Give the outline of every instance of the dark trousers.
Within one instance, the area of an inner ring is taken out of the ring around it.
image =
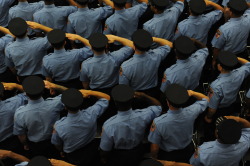
[[[143,157],[143,146],[141,145],[138,146],[130,150],[113,150],[110,155],[107,166],[137,166],[142,159]]]
[[[99,144],[99,140],[94,139],[94,140],[90,142],[90,143],[83,147],[70,153],[67,153],[66,156],[69,162],[78,166],[94,166],[98,164],[99,162],[99,154],[98,150]]]
[[[7,68],[5,72],[1,73],[0,74],[0,82],[17,82],[16,76],[11,72],[9,68]]]
[[[161,160],[166,160],[170,161],[183,162],[188,163],[191,156],[193,155],[194,151],[194,147],[192,141],[188,146],[183,149],[179,150],[175,150],[170,152],[167,152],[161,149],[160,150],[158,155],[158,159]]]
[[[54,83],[65,87],[70,88],[82,89],[82,84],[80,80],[79,81],[79,77],[75,79],[74,79],[64,82],[54,81]]]

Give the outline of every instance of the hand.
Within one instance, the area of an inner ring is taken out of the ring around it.
[[[205,116],[204,120],[208,123],[212,123],[212,119],[211,119],[206,116]]]
[[[117,36],[111,35],[106,35],[106,36],[108,39],[108,43],[114,43],[115,41],[115,37]]]
[[[141,98],[145,97],[146,94],[142,92],[135,92],[134,95],[135,98]]]
[[[57,85],[48,81],[44,80],[45,88],[48,89],[56,89]]]
[[[191,90],[187,90],[189,96],[192,96],[193,95],[193,91]]]
[[[26,21],[26,22],[31,29],[39,29],[41,26],[41,24],[34,22],[30,21]]]
[[[238,122],[239,122],[240,118],[241,117],[231,116],[223,116],[228,119],[232,119]]]
[[[206,4],[206,6],[209,6],[210,5],[210,1],[208,0],[204,0]]]
[[[16,89],[17,85],[16,83],[3,83],[4,89],[7,90],[12,90]]]
[[[168,161],[160,160],[156,160],[160,162],[165,166],[174,166],[175,164],[175,162],[173,161]]]
[[[65,158],[65,153],[64,152],[60,152],[60,156],[63,158]]]
[[[78,40],[79,36],[79,35],[74,34],[66,33],[66,37],[70,40],[73,41]]]
[[[11,151],[5,150],[0,150],[0,159],[5,159],[9,157],[11,153]]]
[[[81,89],[83,90],[79,90],[82,94],[84,98],[89,98],[91,94],[91,90],[87,90]]]
[[[24,150],[28,151],[29,150],[29,146],[28,145],[24,145]]]

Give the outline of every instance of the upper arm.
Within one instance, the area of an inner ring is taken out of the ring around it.
[[[104,151],[111,151],[113,147],[113,143],[114,144],[112,139],[106,132],[104,128],[103,128],[101,136],[100,148]]]

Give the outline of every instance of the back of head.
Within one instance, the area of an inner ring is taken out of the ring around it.
[[[197,16],[198,15],[204,14],[202,13],[204,12],[206,8],[206,4],[204,0],[191,0],[189,3],[190,11],[191,9],[192,14]]]
[[[0,100],[3,96],[4,98],[4,86],[0,81]]]
[[[121,9],[125,7],[126,1],[127,0],[113,0],[114,4],[114,6],[120,8]]]
[[[12,21],[11,19],[8,25],[9,31],[18,38],[22,38],[26,36],[28,26],[25,20],[19,17],[15,17],[17,18],[13,18]]]
[[[54,4],[54,0],[44,0],[45,4],[47,5]]]
[[[120,84],[122,85],[118,85],[113,88],[111,92],[112,97],[115,102],[117,106],[119,111],[126,111],[131,108],[132,100],[134,97],[134,90],[130,87],[128,85],[124,85]]]
[[[230,71],[236,68],[237,68],[238,62],[237,56],[231,52],[227,51],[221,51],[218,56],[217,59],[217,63],[221,65],[221,67],[225,70]]]
[[[246,1],[244,0],[230,0],[227,5],[228,9],[229,7],[231,11],[235,16],[239,17],[243,15],[245,11],[248,7]]]
[[[151,6],[155,7],[158,11],[164,11],[169,5],[169,1],[167,0],[150,0]]]
[[[132,40],[134,44],[135,48],[143,52],[149,50],[153,42],[153,40],[151,34],[145,30],[141,29],[140,29],[136,31],[135,31],[132,36]]]
[[[30,76],[26,78],[25,78],[23,82],[22,83],[23,88],[27,95],[28,96],[33,100],[39,99],[42,96],[45,86],[44,82],[40,77],[36,76]]]
[[[93,33],[89,38],[89,42],[93,50],[97,52],[101,52],[104,51],[108,43],[108,39],[104,34],[100,33]]]
[[[52,165],[48,159],[42,156],[37,156],[33,158],[32,158],[28,164],[27,166],[52,166]]]
[[[184,36],[182,36],[178,37],[174,42],[173,45],[177,53],[178,60],[179,59],[186,59],[191,56],[191,54],[195,52],[196,48],[192,40],[188,37]]]
[[[51,31],[50,31],[47,36],[48,40],[55,49],[59,49],[63,47],[66,40],[65,41],[66,37],[65,32],[59,29],[55,29]]]
[[[82,95],[81,92],[76,89],[71,88],[69,89],[68,89],[62,93],[62,97],[61,98],[62,102],[68,110],[73,111],[73,112],[78,111],[81,107],[83,103],[83,99],[84,100]]]
[[[172,84],[168,86],[165,92],[166,98],[170,105],[171,105],[176,108],[180,108],[184,106],[187,102],[189,98],[188,92],[187,91],[183,86],[176,84]]]
[[[82,6],[84,6],[88,4],[89,0],[75,0],[76,3]]]

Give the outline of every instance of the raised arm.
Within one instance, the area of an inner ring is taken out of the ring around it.
[[[101,0],[98,2],[103,2],[107,5],[113,8],[114,8],[114,4],[113,1],[109,0]]]
[[[206,6],[211,6],[215,9],[218,10],[222,10],[220,11],[224,12],[224,8],[216,3],[213,2],[208,0],[205,0]]]
[[[9,31],[10,30],[4,27],[0,26],[0,32],[5,33],[3,34],[8,34],[14,37],[16,37]]]
[[[44,79],[45,87],[46,88],[50,90],[55,90],[61,93],[66,90],[69,89],[63,86],[58,85],[45,80]]]
[[[232,119],[238,122],[242,125],[243,128],[250,128],[250,122],[245,119],[239,117],[233,116],[224,116],[228,119]]]
[[[133,42],[132,41],[125,38],[120,37],[113,35],[106,35],[109,41],[109,43],[113,43],[115,41],[120,42],[122,45],[132,47],[130,48],[134,48]]]
[[[26,21],[30,28],[33,29],[39,29],[48,33],[49,32],[53,30],[52,28],[48,27],[38,23],[29,21]]]
[[[86,97],[93,96],[99,99],[101,98],[105,98],[106,100],[110,100],[110,96],[104,93],[96,91],[89,90],[85,90],[83,89],[79,91],[82,93],[83,97],[88,98]]]
[[[202,100],[204,98],[209,101],[209,97],[201,93],[196,92],[191,90],[188,90],[188,92],[189,96],[193,96],[194,97],[198,100]]]
[[[16,89],[22,92],[23,92],[23,88],[22,85],[21,85],[14,83],[3,83],[3,85],[6,91],[7,90],[12,90]]]
[[[135,98],[141,98],[146,100],[152,105],[161,106],[161,103],[156,99],[142,92],[135,92]]]
[[[66,33],[66,37],[70,40],[73,41],[78,40],[82,42],[85,46],[87,46],[91,47],[91,46],[88,40],[78,35],[74,34]]]
[[[18,154],[11,151],[5,150],[0,150],[0,159],[10,158],[19,162],[25,162],[25,161],[29,162],[30,160],[24,156]]]
[[[238,57],[238,59],[239,63],[243,65],[249,62],[249,61],[243,58]]]
[[[153,41],[157,43],[162,46],[167,45],[171,48],[173,47],[173,43],[167,40],[161,38],[153,37]]]
[[[73,6],[79,7],[79,5],[73,0],[67,0],[70,5]]]
[[[193,38],[190,39],[194,42],[194,45],[199,49],[206,48],[206,45],[199,41]]]

